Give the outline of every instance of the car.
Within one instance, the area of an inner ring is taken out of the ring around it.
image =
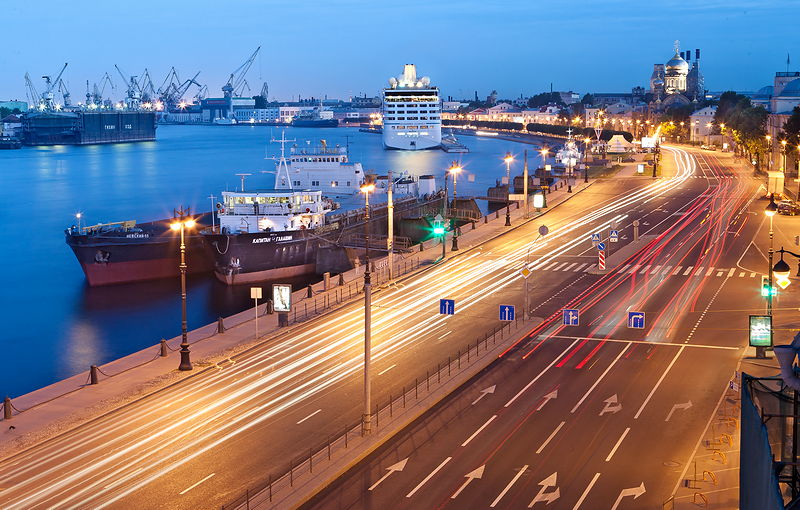
[[[707,145],[703,144],[700,148],[703,150],[714,151],[716,151],[716,147],[713,145]]]
[[[777,211],[779,214],[790,215],[795,215],[800,214],[800,207],[797,203],[790,200],[781,200],[777,205]]]

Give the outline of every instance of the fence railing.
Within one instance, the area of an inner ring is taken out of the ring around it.
[[[400,417],[404,411],[440,388],[478,363],[486,361],[486,353],[503,340],[509,338],[522,321],[516,320],[498,326],[485,334],[462,346],[445,359],[430,367],[403,386],[397,394],[390,393],[383,401],[375,405],[375,411],[371,414],[372,422],[372,435],[377,434],[379,429],[394,424],[394,416]],[[359,442],[369,437],[363,434],[361,420],[343,428],[340,433],[328,437],[325,441],[309,447],[307,452],[296,456],[275,473],[268,474],[260,483],[248,488],[239,496],[227,504],[222,506],[222,510],[241,508],[251,509],[268,507],[277,498],[281,498],[298,483],[304,483],[303,477],[313,475],[315,469],[319,470],[325,463],[341,459],[352,448],[357,448]]]

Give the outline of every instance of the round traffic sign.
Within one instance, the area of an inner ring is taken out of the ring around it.
[[[601,250],[605,250],[605,243],[601,242],[597,245],[598,250],[603,251]]]

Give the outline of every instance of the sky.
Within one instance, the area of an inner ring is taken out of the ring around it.
[[[755,90],[771,83],[776,71],[786,71],[787,54],[791,55],[790,71],[800,70],[800,35],[795,27],[800,15],[800,0],[619,1],[455,0],[409,0],[388,2],[373,0],[138,0],[132,3],[119,0],[28,1],[0,0],[3,48],[0,52],[0,99],[25,99],[24,73],[29,72],[40,92],[45,88],[40,76],[57,73],[66,61],[70,63],[64,75],[74,101],[84,99],[87,81],[98,82],[106,71],[113,76],[117,98],[125,93],[122,81],[114,68],[115,63],[127,74],[141,75],[146,67],[158,88],[173,65],[184,80],[201,70],[198,81],[207,85],[212,97],[219,96],[228,76],[260,45],[261,51],[246,77],[254,95],[268,82],[271,99],[288,100],[302,96],[347,98],[353,95],[377,95],[389,77],[398,75],[405,63],[416,63],[419,75],[430,76],[444,98],[485,97],[494,89],[501,97],[514,98],[552,89],[582,92],[626,92],[635,86],[647,86],[654,64],[670,60],[676,38],[684,49],[701,48],[701,66],[708,90]]]

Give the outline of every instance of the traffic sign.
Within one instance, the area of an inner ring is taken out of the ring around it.
[[[601,242],[597,244],[597,249],[602,251],[606,249],[605,243]]]
[[[499,319],[502,321],[515,321],[515,307],[512,305],[499,305]]]
[[[562,309],[563,317],[563,325],[568,326],[579,326],[579,309]]]
[[[452,315],[454,314],[455,302],[453,299],[440,299],[440,314]]]
[[[601,250],[598,251],[598,269],[600,270],[604,270],[606,269],[605,256],[605,251],[601,249]]]
[[[618,242],[619,238],[619,234],[618,230],[612,230],[610,231],[609,240],[610,242],[614,243]]]
[[[628,328],[635,329],[645,329],[645,313],[640,311],[628,311]]]
[[[592,234],[591,235],[591,241],[599,243],[601,241],[601,237],[599,233],[594,233]]]
[[[530,276],[532,272],[526,267],[524,267],[520,272],[521,275],[526,279]]]

